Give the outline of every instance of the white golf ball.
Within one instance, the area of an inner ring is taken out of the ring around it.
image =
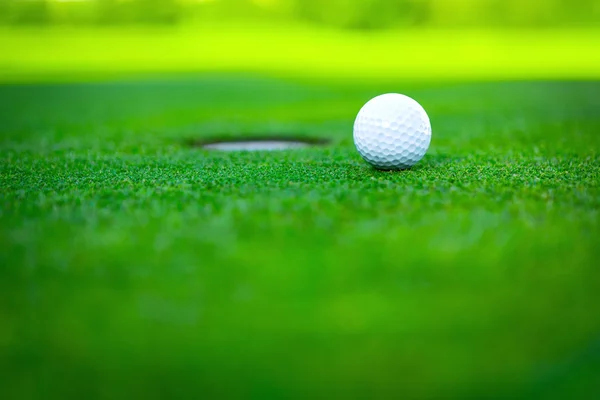
[[[416,101],[405,95],[391,93],[381,95],[372,99],[361,108],[354,123],[354,141],[359,154],[369,163],[378,169],[391,170],[396,170],[409,168],[418,162],[425,154],[430,144],[431,138],[431,125],[427,114],[421,105]]]

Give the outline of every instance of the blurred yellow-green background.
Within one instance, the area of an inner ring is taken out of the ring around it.
[[[135,74],[217,72],[252,72],[325,77],[386,79],[392,78],[447,79],[596,79],[600,73],[600,2],[591,0],[327,0],[3,0],[0,4],[0,80],[72,79]]]

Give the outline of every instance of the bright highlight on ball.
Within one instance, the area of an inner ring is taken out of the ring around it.
[[[400,94],[391,93],[378,96],[372,99],[361,108],[354,123],[354,141],[359,154],[370,164],[379,169],[388,170],[398,170],[410,168],[424,156],[430,144],[431,138],[431,126],[429,118],[422,106],[410,97]]]

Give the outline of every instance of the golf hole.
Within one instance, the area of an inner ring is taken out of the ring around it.
[[[323,139],[267,137],[261,137],[259,138],[227,139],[196,142],[193,145],[209,150],[229,152],[242,151],[277,151],[291,149],[297,149],[315,146],[325,145],[328,141]]]

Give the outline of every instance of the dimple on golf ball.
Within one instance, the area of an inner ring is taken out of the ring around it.
[[[409,168],[418,162],[425,154],[430,144],[431,138],[431,125],[427,114],[421,105],[410,97],[400,94],[391,93],[377,96],[366,103],[359,112],[354,124],[354,141],[359,154],[370,164],[379,169],[390,170],[397,170]]]

